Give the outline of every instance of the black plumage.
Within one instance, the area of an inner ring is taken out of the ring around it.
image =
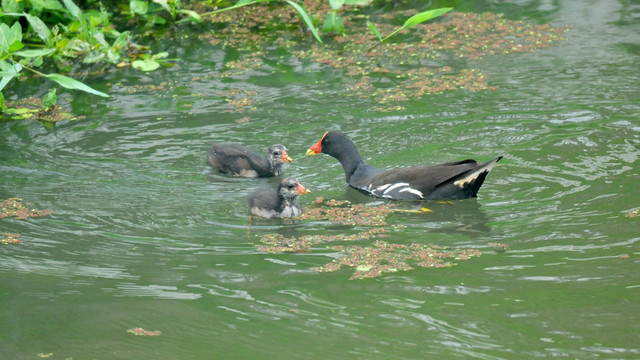
[[[303,212],[298,200],[299,195],[309,193],[309,192],[296,178],[288,177],[281,181],[276,189],[270,188],[262,188],[251,194],[248,199],[249,207],[251,214],[262,217],[269,218],[273,218],[277,217],[286,218],[298,216]]]
[[[274,144],[269,147],[266,156],[252,149],[236,144],[213,144],[208,151],[207,163],[221,172],[231,175],[249,177],[267,177],[278,176],[282,174],[282,163],[289,162],[293,160],[287,155],[287,150],[282,144]]]
[[[348,185],[374,196],[399,200],[450,200],[476,197],[479,189],[490,171],[502,156],[481,164],[472,159],[429,166],[421,166],[388,170],[379,169],[367,164],[362,158],[355,144],[344,133],[332,131],[326,133],[319,142],[314,145],[307,151],[307,155],[324,153],[337,159],[342,164]]]

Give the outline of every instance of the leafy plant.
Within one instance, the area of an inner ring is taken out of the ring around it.
[[[343,23],[342,17],[338,14],[338,10],[339,10],[345,5],[353,5],[362,6],[369,5],[373,0],[329,0],[329,2],[331,9],[325,17],[323,28],[323,33],[333,33],[341,35],[345,35],[345,29]]]
[[[146,53],[142,54],[141,58],[136,60],[132,62],[132,66],[137,69],[143,71],[147,72],[155,70],[160,67],[161,64],[165,64],[167,66],[171,66],[167,59],[164,59],[168,56],[168,52],[162,52],[160,53],[151,55]]]
[[[171,18],[175,20],[179,13],[187,16],[188,17],[181,21],[193,20],[198,22],[201,21],[200,15],[194,11],[181,8],[181,0],[153,0],[149,1],[145,0],[130,0],[129,5],[130,14],[139,16],[145,19],[149,25],[161,25],[167,23],[166,19],[161,15],[165,13],[169,14]]]
[[[311,18],[302,4],[289,0],[285,0],[284,2],[293,7],[298,13],[300,17],[309,29],[313,35],[316,40],[320,43],[323,43]],[[215,10],[204,14],[200,14],[201,17],[208,16],[223,12],[237,9],[243,7],[260,3],[271,2],[275,2],[278,0],[239,0],[235,5],[221,9]]]
[[[367,21],[367,24],[370,29],[379,40],[379,44],[387,40],[398,33],[403,30],[408,29],[416,25],[434,18],[452,10],[454,8],[439,8],[419,13],[411,17],[405,21],[405,23],[390,34],[383,38],[382,36],[375,26],[369,21]]]
[[[66,76],[58,74],[45,74],[27,66],[21,61],[16,61],[13,57],[21,57],[28,60],[29,59],[38,58],[53,53],[56,49],[49,48],[19,51],[25,46],[22,42],[22,28],[19,22],[15,22],[10,29],[7,24],[0,24],[0,60],[0,77],[0,93],[10,81],[21,76],[23,69],[44,77],[66,88],[79,90],[94,94],[99,96],[108,97],[108,95],[92,88],[78,81]],[[8,62],[3,59],[9,60]]]

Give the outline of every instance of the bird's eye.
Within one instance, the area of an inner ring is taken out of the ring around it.
[[[274,151],[273,154],[274,155],[278,156],[279,154],[280,156],[280,152],[278,151]]]

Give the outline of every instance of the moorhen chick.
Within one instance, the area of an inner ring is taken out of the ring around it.
[[[386,170],[379,169],[367,164],[362,158],[354,143],[345,134],[335,131],[331,131],[324,134],[322,138],[306,152],[307,156],[324,153],[337,159],[342,164],[348,185],[363,192],[379,197],[397,200],[450,200],[476,197],[478,191],[489,172],[502,157],[501,156],[487,162],[479,164],[474,160],[470,159],[431,166],[423,166]]]
[[[268,149],[267,156],[263,155],[252,149],[236,144],[213,144],[208,151],[208,156],[207,163],[221,172],[230,175],[248,177],[267,177],[278,176],[282,174],[282,164],[286,162],[292,162],[292,159],[288,156],[286,148],[280,144],[271,145]]]
[[[262,217],[269,218],[273,218],[277,217],[286,218],[298,216],[302,213],[302,209],[298,201],[298,195],[310,193],[297,179],[291,177],[287,177],[280,182],[277,189],[269,188],[260,189],[249,196],[248,201],[251,214]]]

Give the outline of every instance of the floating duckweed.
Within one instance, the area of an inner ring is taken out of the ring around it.
[[[366,240],[378,234],[385,233],[387,230],[383,228],[373,228],[359,233],[348,235],[341,234],[337,235],[306,235],[298,237],[294,237],[286,238],[282,235],[278,234],[270,234],[264,235],[261,239],[261,245],[256,245],[259,251],[271,253],[297,253],[308,252],[312,246],[321,243],[344,242]]]
[[[17,219],[23,219],[44,216],[52,214],[50,210],[43,210],[29,209],[28,206],[32,204],[26,203],[21,203],[22,199],[18,198],[11,198],[4,200],[0,200],[0,218],[4,218],[9,217]]]
[[[386,217],[396,205],[392,204],[385,204],[377,206],[369,206],[362,204],[350,205],[349,201],[328,200],[323,203],[329,207],[317,207],[308,209],[297,219],[304,220],[328,220],[332,222],[347,225],[374,226],[382,226],[386,225]]]
[[[2,238],[0,238],[0,244],[4,245],[21,243],[22,241],[18,239],[21,235],[22,234],[14,233],[4,233]]]
[[[376,240],[372,245],[354,245],[334,244],[338,242],[352,242],[368,240],[375,237],[387,236],[386,218],[396,205],[390,204],[385,204],[377,206],[368,206],[361,204],[352,205],[349,201],[333,200],[327,200],[317,197],[314,203],[317,207],[309,209],[297,219],[304,220],[328,220],[334,223],[345,225],[372,226],[372,228],[353,234],[323,235],[305,235],[297,237],[286,237],[280,234],[265,234],[256,246],[259,251],[270,253],[300,253],[309,252],[314,245],[326,244],[328,249],[341,252],[342,257],[322,266],[310,268],[317,272],[330,272],[339,270],[342,266],[354,268],[354,273],[350,279],[358,279],[378,277],[386,273],[411,270],[415,266],[427,268],[439,268],[455,265],[449,259],[461,261],[468,260],[472,257],[481,255],[480,251],[473,249],[450,249],[420,244],[395,244],[380,240]],[[392,225],[391,229],[403,229],[405,225]]]
[[[495,90],[489,83],[488,75],[477,69],[456,69],[442,64],[451,64],[453,59],[480,60],[487,56],[528,52],[557,45],[561,41],[567,40],[562,35],[570,28],[566,26],[554,27],[548,24],[536,24],[505,19],[502,15],[493,13],[477,13],[450,12],[431,22],[418,24],[403,32],[405,41],[399,41],[402,37],[380,44],[367,26],[367,19],[383,34],[389,34],[395,30],[399,20],[405,20],[415,14],[415,9],[364,16],[360,11],[351,11],[352,7],[345,6],[338,12],[345,27],[350,30],[348,36],[335,36],[321,44],[299,45],[308,34],[302,31],[297,13],[291,6],[275,6],[271,4],[257,4],[214,15],[208,19],[217,26],[215,32],[205,33],[200,36],[212,43],[234,48],[242,52],[242,60],[228,61],[220,77],[238,76],[259,68],[264,62],[266,45],[273,45],[277,48],[289,50],[296,62],[307,61],[341,70],[345,78],[344,95],[372,99],[378,104],[375,111],[395,111],[405,109],[400,103],[417,99],[430,94],[461,90],[472,91]],[[304,1],[305,8],[312,14],[325,14],[331,10],[328,2]],[[205,8],[198,12],[207,12]]]
[[[450,267],[456,264],[444,259],[468,260],[472,257],[481,255],[480,251],[473,249],[450,249],[434,247],[422,244],[400,245],[378,240],[372,246],[353,246],[342,248],[343,257],[323,266],[310,269],[319,272],[331,272],[339,270],[343,266],[350,267],[355,270],[350,279],[361,279],[378,277],[386,273],[411,270],[415,266],[430,268]]]

